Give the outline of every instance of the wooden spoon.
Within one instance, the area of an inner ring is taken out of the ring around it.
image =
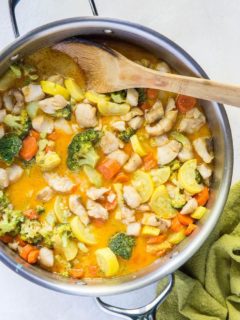
[[[207,100],[212,100],[223,103],[240,107],[240,86],[221,83],[210,80],[167,73],[162,73],[144,67],[133,62],[114,50],[101,44],[88,41],[76,38],[56,44],[53,49],[60,51],[70,56],[76,61],[86,74],[87,78],[87,88],[95,91],[99,93],[104,93],[117,91],[129,88],[153,88],[163,90]]]

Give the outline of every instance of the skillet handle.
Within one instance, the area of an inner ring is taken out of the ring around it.
[[[167,297],[171,291],[173,287],[174,281],[174,276],[175,275],[172,274],[168,275],[168,283],[160,294],[152,301],[148,304],[142,307],[133,309],[128,309],[116,307],[108,304],[103,301],[99,298],[97,296],[96,301],[98,306],[104,311],[113,315],[133,320],[155,320],[157,308]]]
[[[16,39],[17,38],[20,36],[20,35],[18,26],[16,18],[16,14],[15,10],[17,5],[20,1],[21,0],[8,0],[9,10],[11,22],[13,30]],[[94,16],[98,16],[98,11],[95,2],[95,0],[88,0],[93,14]]]

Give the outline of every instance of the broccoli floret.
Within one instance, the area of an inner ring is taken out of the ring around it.
[[[21,114],[19,115],[15,115],[9,114],[5,116],[3,122],[10,128],[12,132],[16,134],[22,139],[27,135],[31,127],[31,121],[26,110],[22,110]]]
[[[27,219],[22,223],[20,231],[21,238],[25,241],[29,243],[36,244],[40,242],[43,238],[41,234],[41,227],[42,229],[41,223],[37,220],[33,220]]]
[[[136,132],[137,131],[133,129],[129,127],[130,128],[128,128],[125,130],[119,133],[118,137],[124,142],[126,143],[129,142],[129,141],[132,135],[133,136]]]
[[[55,227],[54,231],[55,235],[59,236],[61,239],[63,247],[67,247],[68,243],[68,240],[73,238],[73,235],[72,230],[70,224],[66,223],[64,223]]]
[[[95,150],[94,151],[94,146],[99,140],[101,136],[101,132],[100,131],[96,131],[93,129],[89,129],[87,130],[82,132],[76,135],[75,135],[70,144],[68,147],[68,153],[67,164],[69,169],[74,171],[78,170],[84,165],[88,165],[94,168],[96,164],[99,158],[99,157]]]
[[[0,159],[2,160],[9,165],[13,162],[15,157],[18,155],[22,145],[22,142],[20,138],[15,134],[7,134],[1,138],[0,141]]]
[[[19,233],[21,223],[25,220],[24,216],[23,216],[21,211],[15,210],[13,210],[9,208],[5,208],[4,211],[4,215],[3,213],[2,218],[0,221],[0,236],[2,236],[8,233],[10,233],[13,235],[15,235]]]
[[[54,241],[53,240],[54,234],[51,228],[50,229],[48,225],[46,225],[42,227],[40,231],[39,231],[42,237],[42,241],[43,245],[48,247],[49,248],[53,248]]]
[[[7,209],[10,203],[8,198],[4,192],[2,191],[0,191],[0,214],[4,213],[5,209]]]
[[[72,109],[70,104],[67,105],[67,106],[60,110],[57,110],[53,115],[54,117],[59,118],[63,118],[67,120],[71,120],[72,113]]]
[[[138,99],[138,103],[141,104],[145,102],[147,98],[146,97],[146,90],[142,88],[138,88],[137,90],[139,95]]]
[[[135,245],[135,238],[132,236],[127,235],[124,233],[116,233],[109,241],[108,247],[117,255],[127,260],[131,258],[133,248]]]
[[[202,177],[198,170],[196,168],[195,173],[195,179],[198,184],[202,183],[203,181]]]
[[[116,103],[121,103],[125,101],[126,99],[126,94],[127,94],[126,90],[120,90],[122,91],[118,91],[111,93],[111,99]]]

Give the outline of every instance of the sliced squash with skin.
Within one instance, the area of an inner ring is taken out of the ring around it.
[[[96,240],[94,234],[92,233],[91,232],[89,228],[84,226],[77,215],[71,221],[70,223],[73,234],[78,240],[82,242],[87,244],[92,245],[96,244]]]
[[[63,96],[66,100],[68,100],[70,95],[69,94],[68,90],[64,87],[60,85],[50,81],[42,81],[40,82],[43,92],[50,95],[59,95]]]
[[[116,275],[119,269],[119,265],[118,260],[116,256],[112,251],[110,248],[106,247],[107,248],[102,248],[95,251],[96,259],[97,259],[97,263],[102,272],[108,277]]]
[[[58,222],[62,223],[66,223],[68,215],[65,213],[67,213],[67,209],[64,204],[63,202],[63,198],[61,196],[57,196],[54,203],[54,210],[56,217],[58,221]]]
[[[100,113],[101,114],[105,116],[121,116],[127,114],[130,110],[130,105],[126,103],[119,104],[112,102],[103,100],[103,101],[98,102],[97,105],[98,110]]]
[[[130,141],[133,149],[135,153],[136,153],[141,157],[145,156],[147,154],[140,142],[137,135],[136,134],[132,136],[131,135]]]
[[[155,186],[159,186],[163,184],[169,180],[171,174],[171,170],[169,166],[166,166],[161,168],[156,169],[152,169],[150,172],[150,173],[152,177],[153,183],[154,181]]]
[[[178,179],[180,184],[185,190],[191,194],[195,194],[200,192],[203,188],[203,185],[198,183],[196,180],[196,173],[197,165],[197,161],[196,159],[192,159],[185,162],[181,167],[178,172]]]
[[[141,197],[143,203],[148,201],[150,198],[153,192],[154,187],[152,179],[150,174],[145,172],[141,170],[139,170],[135,172],[132,179],[132,184],[136,190],[137,190]]]
[[[180,231],[179,232],[170,234],[168,237],[167,241],[171,243],[171,244],[175,244],[175,245],[179,243],[185,239],[186,237],[185,232],[184,234],[184,229]]]
[[[84,99],[84,95],[83,91],[73,79],[69,78],[67,79],[66,79],[64,83],[66,87],[72,98],[76,100],[78,102],[82,101]]]
[[[173,218],[177,213],[177,212],[171,205],[171,199],[165,186],[161,185],[162,186],[157,187],[153,193],[149,204],[150,204],[151,209],[156,213],[158,217],[168,219]]]
[[[76,242],[72,240],[68,240],[67,245],[68,246],[64,247],[60,237],[59,236],[55,236],[54,239],[54,248],[60,255],[64,256],[67,261],[71,261],[72,260],[77,256],[78,250],[78,246]]]

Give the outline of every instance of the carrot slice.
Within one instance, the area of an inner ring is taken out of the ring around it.
[[[39,217],[38,212],[37,214],[36,210],[32,209],[28,209],[28,210],[23,211],[23,215],[29,219],[32,220],[38,219]]]
[[[185,233],[186,236],[190,235],[197,227],[197,225],[193,224],[189,224],[186,229],[184,233]]]
[[[30,251],[29,255],[28,253],[27,262],[30,264],[35,264],[38,260],[39,254],[39,250],[37,249],[33,249],[35,250]]]
[[[151,105],[147,102],[145,102],[141,104],[140,107],[142,110],[147,110],[151,108]]]
[[[23,240],[21,239],[19,235],[17,235],[15,239],[20,247],[23,247],[27,245],[27,243]]]
[[[144,165],[144,169],[147,171],[148,171],[156,167],[157,167],[157,161],[153,154],[151,153],[148,154],[148,155],[143,158]]]
[[[21,258],[22,258],[26,261],[28,261],[28,255],[29,255],[31,251],[35,250],[35,247],[31,246],[33,245],[28,244],[24,246],[25,247],[20,248],[19,254]]]
[[[108,158],[106,158],[102,161],[103,162],[99,164],[97,168],[98,170],[103,176],[106,180],[110,180],[120,171],[121,167],[119,163],[116,160]]]
[[[32,136],[27,136],[23,141],[22,147],[20,151],[20,157],[27,161],[31,160],[36,154],[38,150],[38,147],[36,138]]]
[[[13,241],[13,237],[9,235],[4,235],[0,237],[0,241],[1,241],[6,244],[11,243]]]
[[[81,279],[82,278],[84,274],[84,270],[81,268],[77,269],[79,268],[73,268],[69,270],[69,275],[73,278],[77,279]]]
[[[55,131],[53,131],[53,132],[47,135],[47,137],[49,140],[53,140],[53,141],[57,140],[58,136],[58,133]]]
[[[96,277],[99,270],[98,266],[94,265],[90,265],[88,268],[89,273],[91,277]]]
[[[176,105],[179,110],[181,113],[185,113],[190,110],[195,106],[197,102],[196,98],[183,95],[178,95],[176,102]]]
[[[193,223],[194,219],[193,221],[193,218],[192,218],[187,215],[178,214],[177,219],[178,217],[179,222],[183,225],[189,226],[188,225]]]
[[[183,227],[183,226],[180,222],[177,216],[172,220],[172,224],[170,228],[171,230],[171,231],[175,232],[179,232]]]
[[[147,96],[150,100],[154,100],[157,99],[159,91],[160,90],[154,89],[149,89],[151,88],[147,89]]]
[[[205,187],[204,188],[200,193],[198,193],[195,197],[197,201],[199,206],[204,206],[207,202],[209,198],[209,188]]]
[[[117,183],[124,183],[129,181],[129,176],[126,174],[122,172],[121,172],[115,177],[114,182]]]
[[[166,240],[167,236],[166,234],[161,234],[163,235],[155,236],[156,237],[151,237],[147,240],[147,244],[156,244],[161,243]]]
[[[37,141],[38,140],[40,139],[40,134],[36,131],[32,129],[31,131],[30,129],[30,136],[34,137]]]

